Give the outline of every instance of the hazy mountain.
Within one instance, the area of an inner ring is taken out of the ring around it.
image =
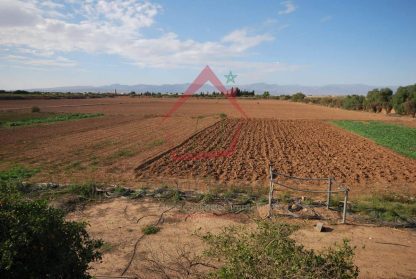
[[[269,91],[272,95],[291,94],[298,92],[302,92],[308,95],[337,95],[358,94],[365,95],[369,90],[381,87],[362,84],[335,84],[320,86],[288,85],[284,85],[261,83],[252,83],[254,84],[240,85],[234,85],[242,89],[251,91],[254,90],[257,94],[261,94],[265,91]],[[176,92],[181,93],[187,89],[189,85],[187,82],[183,84],[170,84],[156,85],[144,84],[130,85],[114,84],[102,86],[76,86],[64,87],[42,88],[33,89],[29,91],[60,92],[72,92],[70,93],[83,92],[106,93],[108,92],[128,93],[133,91],[137,93],[144,92],[151,92],[172,93]],[[198,92],[211,92],[215,90],[213,86],[209,84],[204,84]],[[393,91],[396,90],[397,86],[389,86]],[[230,87],[233,85],[229,85],[226,87]]]

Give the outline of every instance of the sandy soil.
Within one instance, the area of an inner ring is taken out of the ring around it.
[[[269,159],[279,172],[301,177],[334,177],[338,183],[347,185],[354,191],[361,191],[369,188],[382,191],[391,189],[386,189],[382,185],[395,185],[396,191],[416,192],[416,166],[415,161],[379,146],[367,139],[350,133],[322,121],[312,120],[272,120],[268,119],[240,121],[236,119],[230,119],[225,121],[221,121],[194,136],[178,147],[139,166],[136,170],[138,179],[157,177],[176,177],[183,178],[208,177],[221,182],[229,182],[235,184],[239,181],[264,182],[268,179]],[[241,124],[242,126],[235,151],[228,156],[213,158],[203,156],[219,150],[226,150],[231,143],[234,132]]]
[[[204,250],[204,244],[195,232],[202,234],[208,231],[215,233],[219,233],[223,227],[234,225],[253,226],[252,219],[242,214],[232,214],[217,216],[211,213],[195,213],[191,215],[185,210],[150,201],[121,199],[116,199],[106,202],[90,205],[81,212],[73,212],[67,218],[71,220],[81,220],[89,222],[88,230],[93,237],[103,239],[107,244],[107,249],[104,255],[102,263],[93,263],[92,275],[106,275],[117,276],[122,274],[132,255],[135,243],[143,234],[141,230],[144,226],[155,223],[159,220],[161,213],[165,212],[163,220],[160,224],[161,229],[159,233],[141,238],[137,245],[137,250],[130,267],[125,274],[129,276],[139,276],[139,278],[163,278],[160,274],[150,271],[151,266],[146,259],[157,259],[164,263],[168,263],[178,258],[178,252],[187,250],[190,256],[198,254]],[[341,243],[344,238],[351,240],[352,245],[356,247],[355,263],[360,268],[360,278],[414,278],[416,274],[416,268],[413,261],[416,256],[416,233],[410,230],[386,228],[361,225],[346,225],[324,224],[332,229],[332,232],[319,233],[312,228],[317,221],[291,221],[282,219],[286,221],[301,224],[301,229],[294,234],[294,239],[308,248],[320,250],[335,243]],[[215,261],[212,265],[219,265]]]

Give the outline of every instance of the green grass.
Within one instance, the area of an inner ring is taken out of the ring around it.
[[[377,195],[362,197],[354,201],[352,209],[354,213],[363,213],[371,218],[378,220],[392,222],[397,222],[416,223],[416,201],[406,197],[396,196],[398,195]]]
[[[1,171],[0,172],[0,184],[8,184],[20,182],[31,177],[39,171],[38,169],[29,169],[25,167],[20,165],[17,165],[7,170]]]
[[[81,119],[99,117],[104,115],[101,113],[68,113],[66,114],[62,114],[52,115],[44,117],[33,117],[25,118],[17,120],[6,121],[1,123],[1,126],[6,127],[11,127],[26,126],[44,123],[51,123],[63,121],[77,120]]]
[[[404,126],[384,123],[377,121],[367,121],[369,122],[357,121],[342,120],[340,121],[331,121],[335,125],[375,141],[379,145],[389,148],[403,155],[416,159],[416,128],[412,128]]]

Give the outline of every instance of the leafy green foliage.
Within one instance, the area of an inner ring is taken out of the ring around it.
[[[142,232],[146,235],[155,234],[160,231],[160,228],[154,225],[149,225],[145,227],[142,230]]]
[[[223,230],[221,234],[216,235],[209,233],[203,237],[209,246],[206,255],[213,258],[217,258],[224,265],[216,272],[211,275],[215,278],[346,278],[356,278],[358,275],[358,269],[353,263],[353,257],[354,253],[353,249],[349,246],[348,241],[344,241],[343,245],[332,248],[320,253],[306,249],[289,237],[298,227],[282,223],[260,222],[255,230],[249,230],[242,227],[229,227]]]
[[[342,107],[342,108],[350,110],[362,110],[364,107],[365,96],[353,95],[348,95],[344,100],[343,98]]]
[[[32,169],[24,168],[26,167],[19,165],[17,165],[6,171],[0,171],[0,183],[4,183],[9,182],[7,183],[13,182],[22,181],[29,178],[38,172],[38,169]]]
[[[24,192],[24,187],[21,182],[29,178],[38,172],[38,169],[29,169],[21,165],[17,165],[6,171],[0,171],[0,195],[5,197],[16,196],[20,196],[21,192]]]
[[[416,129],[408,127],[384,123],[377,121],[368,121],[370,122],[356,121],[343,120],[341,121],[332,121],[335,125],[353,132],[373,140],[378,144],[391,149],[399,153],[412,158],[416,158]]]
[[[30,201],[22,199],[7,199],[2,198],[0,204],[0,277],[5,278],[90,278],[87,272],[88,264],[92,261],[99,260],[101,256],[98,250],[103,242],[97,240],[91,240],[85,228],[87,224],[67,221],[66,222],[62,211],[48,207],[45,201]]]
[[[17,166],[9,170],[0,172],[0,278],[91,278],[87,272],[88,266],[91,261],[99,260],[102,256],[98,251],[102,243],[100,240],[91,240],[85,228],[87,224],[67,221],[63,211],[49,207],[45,201],[34,201],[26,199],[22,194],[23,180],[28,178],[34,174],[37,170],[30,170],[20,166]]]
[[[60,114],[44,117],[35,117],[13,121],[9,121],[2,123],[2,126],[7,127],[25,126],[43,123],[51,123],[63,121],[77,120],[80,119],[91,118],[103,116],[103,114],[101,113],[69,113],[67,114]]]
[[[404,103],[410,101],[416,102],[416,83],[415,85],[411,85],[403,87],[399,87],[393,97],[392,102],[396,113],[401,114],[408,114],[405,110]]]
[[[299,92],[295,94],[294,93],[291,97],[291,100],[297,102],[301,101],[305,99],[306,95],[300,92]]]
[[[355,201],[352,208],[353,212],[358,213],[363,213],[374,219],[379,220],[391,222],[411,223],[414,224],[416,223],[416,201],[408,198],[392,195],[373,195],[361,198]]]
[[[389,113],[391,109],[391,102],[393,93],[391,89],[389,88],[383,88],[381,89],[374,89],[368,92],[367,96],[365,100],[366,108],[370,109],[374,112],[380,112],[384,107]]]

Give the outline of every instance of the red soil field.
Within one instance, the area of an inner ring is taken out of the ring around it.
[[[241,116],[226,99],[205,99],[191,98],[167,121],[162,121],[163,117],[177,101],[177,98],[145,98],[118,97],[97,99],[27,100],[0,100],[0,114],[4,118],[30,114],[31,106],[39,106],[42,112],[55,112],[104,113],[103,117],[14,128],[0,128],[0,171],[16,164],[39,168],[40,172],[31,179],[38,182],[58,182],[62,183],[94,181],[106,183],[122,183],[132,186],[137,185],[137,174],[140,181],[166,175],[170,178],[186,178],[198,176],[228,182],[235,180],[265,183],[268,160],[273,160],[280,171],[302,176],[323,176],[332,175],[338,179],[354,185],[363,184],[380,184],[376,187],[390,187],[393,183],[403,187],[416,188],[414,177],[415,169],[413,160],[402,157],[365,139],[324,123],[325,120],[340,119],[363,120],[379,120],[415,126],[415,119],[362,112],[357,112],[278,100],[237,100],[250,119],[262,118],[258,121],[249,120],[242,129],[237,150],[233,157],[202,162],[169,162],[166,157],[136,172],[136,168],[148,160],[178,145],[194,134],[219,120],[219,114],[224,113],[230,118]],[[177,151],[217,149],[229,144],[229,133],[236,124],[234,120],[228,120],[224,127],[216,125],[203,132],[180,147]],[[266,121],[272,119],[280,121]]]
[[[12,129],[0,129],[1,136],[0,143],[0,165],[3,170],[17,163],[37,168],[41,171],[31,179],[38,182],[57,182],[62,183],[95,181],[106,183],[125,183],[131,185],[134,168],[145,160],[183,141],[194,133],[215,122],[217,118],[209,117],[197,120],[191,118],[179,117],[163,122],[161,117],[140,118],[127,116],[88,119],[27,127],[20,127]],[[165,136],[170,135],[169,141]]]
[[[398,184],[414,188],[416,181],[416,165],[414,160],[403,157],[364,138],[352,134],[323,121],[311,120],[272,120],[268,119],[248,120],[228,119],[208,128],[197,134],[178,147],[143,164],[136,169],[138,179],[168,177],[189,178],[210,178],[222,182],[250,181],[248,182],[267,181],[269,159],[273,164],[275,169],[283,173],[301,177],[334,177],[338,183],[342,183],[359,190],[361,185],[370,185],[374,186]],[[236,151],[230,157],[208,158],[197,158],[190,156],[183,160],[177,160],[183,154],[198,154],[227,149],[238,123],[242,123],[241,133],[237,143]]]

